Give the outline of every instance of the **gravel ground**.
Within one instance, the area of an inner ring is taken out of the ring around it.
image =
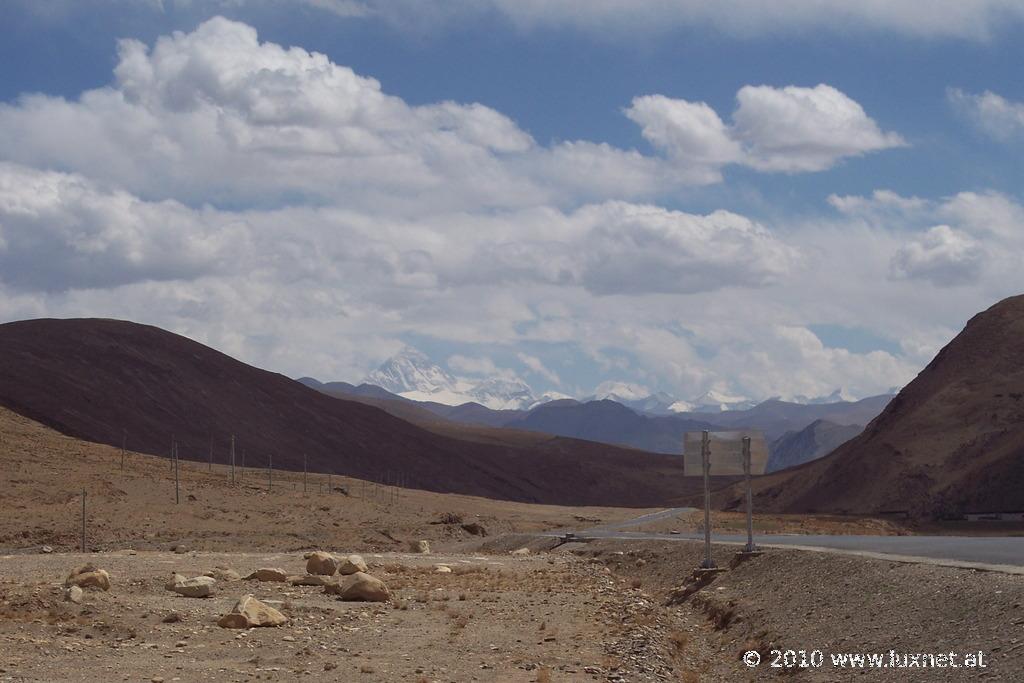
[[[678,588],[685,584],[686,569],[698,566],[704,547],[699,543],[619,542],[600,541],[574,551],[613,570],[613,575],[640,585],[669,610],[668,628],[699,633],[704,639],[690,638],[687,647],[697,647],[697,652],[685,652],[700,680],[762,680],[790,674],[806,681],[844,681],[867,676],[873,680],[971,680],[1024,681],[1024,576],[863,558],[815,552],[771,550],[715,576],[711,582],[687,597]],[[881,653],[887,656],[890,650],[907,655],[982,652],[986,668],[839,668],[832,665],[831,654]],[[771,667],[772,650],[797,652],[821,650],[825,659],[823,667]],[[715,547],[715,560],[721,568],[736,562],[733,548]],[[756,669],[747,668],[740,659],[748,650],[758,651],[762,662]],[[707,629],[695,631],[695,619],[703,621]]]
[[[3,556],[0,584],[0,680],[29,681],[202,681],[294,680],[308,675],[325,680],[397,681],[671,681],[682,668],[655,599],[614,576],[603,565],[566,553],[524,556],[366,554],[371,573],[387,582],[394,595],[389,603],[340,602],[317,587],[243,581],[220,583],[214,598],[189,599],[167,591],[163,585],[173,570],[192,577],[217,566],[228,566],[244,574],[260,566],[280,567],[291,573],[303,572],[302,554],[115,552],[86,555],[60,554]],[[215,620],[247,592],[288,614],[290,622],[282,627],[232,631],[218,627]],[[61,587],[65,574],[86,559],[111,572],[111,591],[87,591],[82,605],[62,601]],[[435,572],[437,562],[452,567],[450,575]]]

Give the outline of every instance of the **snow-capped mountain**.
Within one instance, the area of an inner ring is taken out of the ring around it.
[[[457,380],[450,374],[435,364],[423,353],[411,347],[406,347],[365,377],[364,382],[378,386],[390,392],[401,395],[410,392],[416,392],[426,394],[435,394],[443,392],[456,392]]]
[[[593,395],[583,399],[584,402],[594,400],[611,400],[631,408],[639,412],[655,414],[667,414],[671,413],[669,406],[676,402],[675,398],[663,392],[652,393],[649,389],[640,385],[626,382],[606,381],[597,387]]]
[[[500,376],[476,380],[456,377],[431,361],[425,354],[411,347],[406,347],[367,376],[363,381],[414,401],[428,401],[450,405],[459,405],[470,402],[476,402],[494,410],[530,408],[538,402],[528,384],[515,376]]]
[[[516,378],[493,377],[483,380],[474,386],[469,393],[473,400],[489,408],[497,410],[529,408],[537,402],[532,390],[523,380]]]
[[[528,410],[546,403],[563,400],[571,400],[576,401],[575,397],[556,391],[547,391],[537,397],[535,403],[529,406],[528,405]]]
[[[715,390],[711,390],[692,401],[693,412],[719,412],[741,410],[746,410],[752,408],[758,403],[745,397],[731,395]]]

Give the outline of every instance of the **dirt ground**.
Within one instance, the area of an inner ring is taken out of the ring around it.
[[[309,473],[303,493],[303,473],[235,467],[236,485],[231,484],[230,466],[181,460],[178,467],[178,504],[172,463],[169,459],[127,452],[122,473],[120,449],[72,439],[9,411],[0,408],[0,497],[6,514],[0,516],[0,550],[33,552],[45,544],[58,552],[80,550],[82,491],[86,492],[86,543],[89,550],[168,550],[179,543],[191,550],[240,551],[306,549],[320,547],[371,550],[405,550],[408,540],[421,539],[444,543],[475,537],[461,525],[478,523],[488,535],[583,526],[632,518],[652,510],[535,505],[390,487],[348,478]]]
[[[893,522],[866,517],[846,517],[831,515],[796,515],[755,513],[753,521],[754,532],[758,534],[822,534],[841,535],[845,534],[884,535],[902,535],[911,533],[912,529]],[[703,509],[682,514],[674,518],[661,520],[632,527],[628,530],[656,533],[691,532],[703,529]],[[725,534],[745,534],[747,529],[746,513],[713,511],[712,518],[712,530]]]
[[[699,584],[688,581],[701,553],[701,543],[601,541],[565,544],[529,535],[539,529],[582,528],[638,517],[650,510],[538,506],[390,488],[334,477],[327,493],[327,478],[310,474],[303,494],[301,473],[275,473],[272,491],[265,471],[237,470],[234,486],[226,469],[181,462],[177,505],[168,460],[128,453],[123,474],[117,449],[71,440],[18,416],[0,410],[0,581],[0,681],[288,681],[305,679],[414,682],[717,681],[767,680],[792,675],[807,681],[846,681],[866,674],[872,680],[967,680],[1020,681],[1024,663],[1024,577],[811,552],[772,550]],[[341,602],[318,587],[248,581],[219,581],[213,598],[184,598],[163,588],[172,571],[192,577],[224,565],[244,574],[264,565],[302,574],[304,551],[321,548],[335,553],[360,552],[393,593],[387,603]],[[917,670],[839,668],[832,666],[771,668],[772,650],[831,654],[983,652],[986,668]],[[215,624],[240,596],[250,593],[285,613],[291,621],[282,627],[232,631]],[[900,528],[868,519],[763,517],[761,529],[899,534]],[[110,592],[86,591],[81,605],[63,601],[62,584],[69,571],[87,559],[111,573]],[[82,488],[86,496],[88,554],[78,554]],[[699,515],[652,524],[658,531],[691,530]],[[715,513],[715,528],[742,530],[740,513]],[[434,554],[409,554],[408,542],[428,538]],[[718,565],[729,568],[735,548],[715,546]],[[763,659],[759,668],[747,668],[740,657],[752,649]],[[529,555],[509,554],[526,545]]]

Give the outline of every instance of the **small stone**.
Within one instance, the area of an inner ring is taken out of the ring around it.
[[[240,598],[231,611],[218,620],[218,625],[224,628],[243,628],[280,626],[288,622],[288,618],[277,610],[259,601],[250,594]]]
[[[65,586],[75,585],[84,588],[95,588],[107,591],[110,587],[109,574],[104,570],[98,569],[91,564],[85,564],[72,571],[67,578],[65,582]]]
[[[430,554],[431,552],[430,546],[428,540],[420,540],[416,541],[410,541],[410,551],[415,553],[424,554]]]
[[[338,571],[339,560],[330,554],[322,551],[316,551],[308,555],[306,569],[307,574],[330,576]]]
[[[361,555],[351,554],[341,560],[338,568],[338,572],[343,575],[350,575],[359,572],[367,573],[368,567]]]
[[[44,545],[40,547],[40,552],[47,554],[52,553],[53,551],[52,547],[48,545]]]
[[[247,580],[253,580],[271,582],[283,582],[287,581],[288,575],[283,569],[275,568],[260,568],[244,578]]]
[[[80,605],[83,597],[83,591],[78,585],[71,585],[64,590],[64,600]]]
[[[386,585],[383,581],[363,572],[358,572],[344,578],[339,584],[330,584],[325,587],[325,592],[339,595],[342,600],[351,601],[385,602],[390,599],[390,593]]]

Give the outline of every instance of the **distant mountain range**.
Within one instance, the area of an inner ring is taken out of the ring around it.
[[[762,431],[771,446],[769,468],[778,469],[802,463],[824,455],[847,439],[857,435],[887,404],[892,395],[882,395],[857,401],[819,402],[802,404],[772,399],[744,409],[727,410],[730,401],[702,407],[703,411],[667,412],[671,397],[664,394],[638,398],[635,390],[630,386],[604,387],[603,398],[563,399],[540,402],[527,409],[492,409],[476,401],[454,406],[435,401],[418,401],[410,397],[422,395],[419,391],[396,394],[368,382],[357,386],[343,382],[323,383],[307,377],[297,381],[337,397],[369,403],[407,420],[442,433],[454,427],[439,422],[527,431],[631,447],[651,452],[680,454],[685,432],[702,430],[717,431],[750,429]],[[435,378],[440,376],[429,368],[406,368],[403,373],[387,373],[388,378],[403,377],[403,381],[392,383],[396,388],[414,385],[408,379],[413,376]],[[807,433],[802,433],[815,423],[822,423]]]
[[[575,398],[555,391],[538,394],[522,379],[506,371],[494,376],[473,379],[455,376],[417,349],[407,346],[383,363],[363,379],[362,384],[379,387],[396,396],[416,401],[458,406],[468,403],[475,403],[493,410],[529,410],[547,402]],[[610,400],[643,414],[652,415],[669,415],[687,413],[711,413],[746,410],[756,407],[757,402],[746,397],[732,395],[716,390],[711,390],[690,401],[680,399],[664,392],[651,393],[643,387],[626,382],[608,381],[598,386],[594,393],[577,399],[581,403]],[[800,397],[791,402],[808,405],[850,402],[839,388],[829,396],[809,398]]]

